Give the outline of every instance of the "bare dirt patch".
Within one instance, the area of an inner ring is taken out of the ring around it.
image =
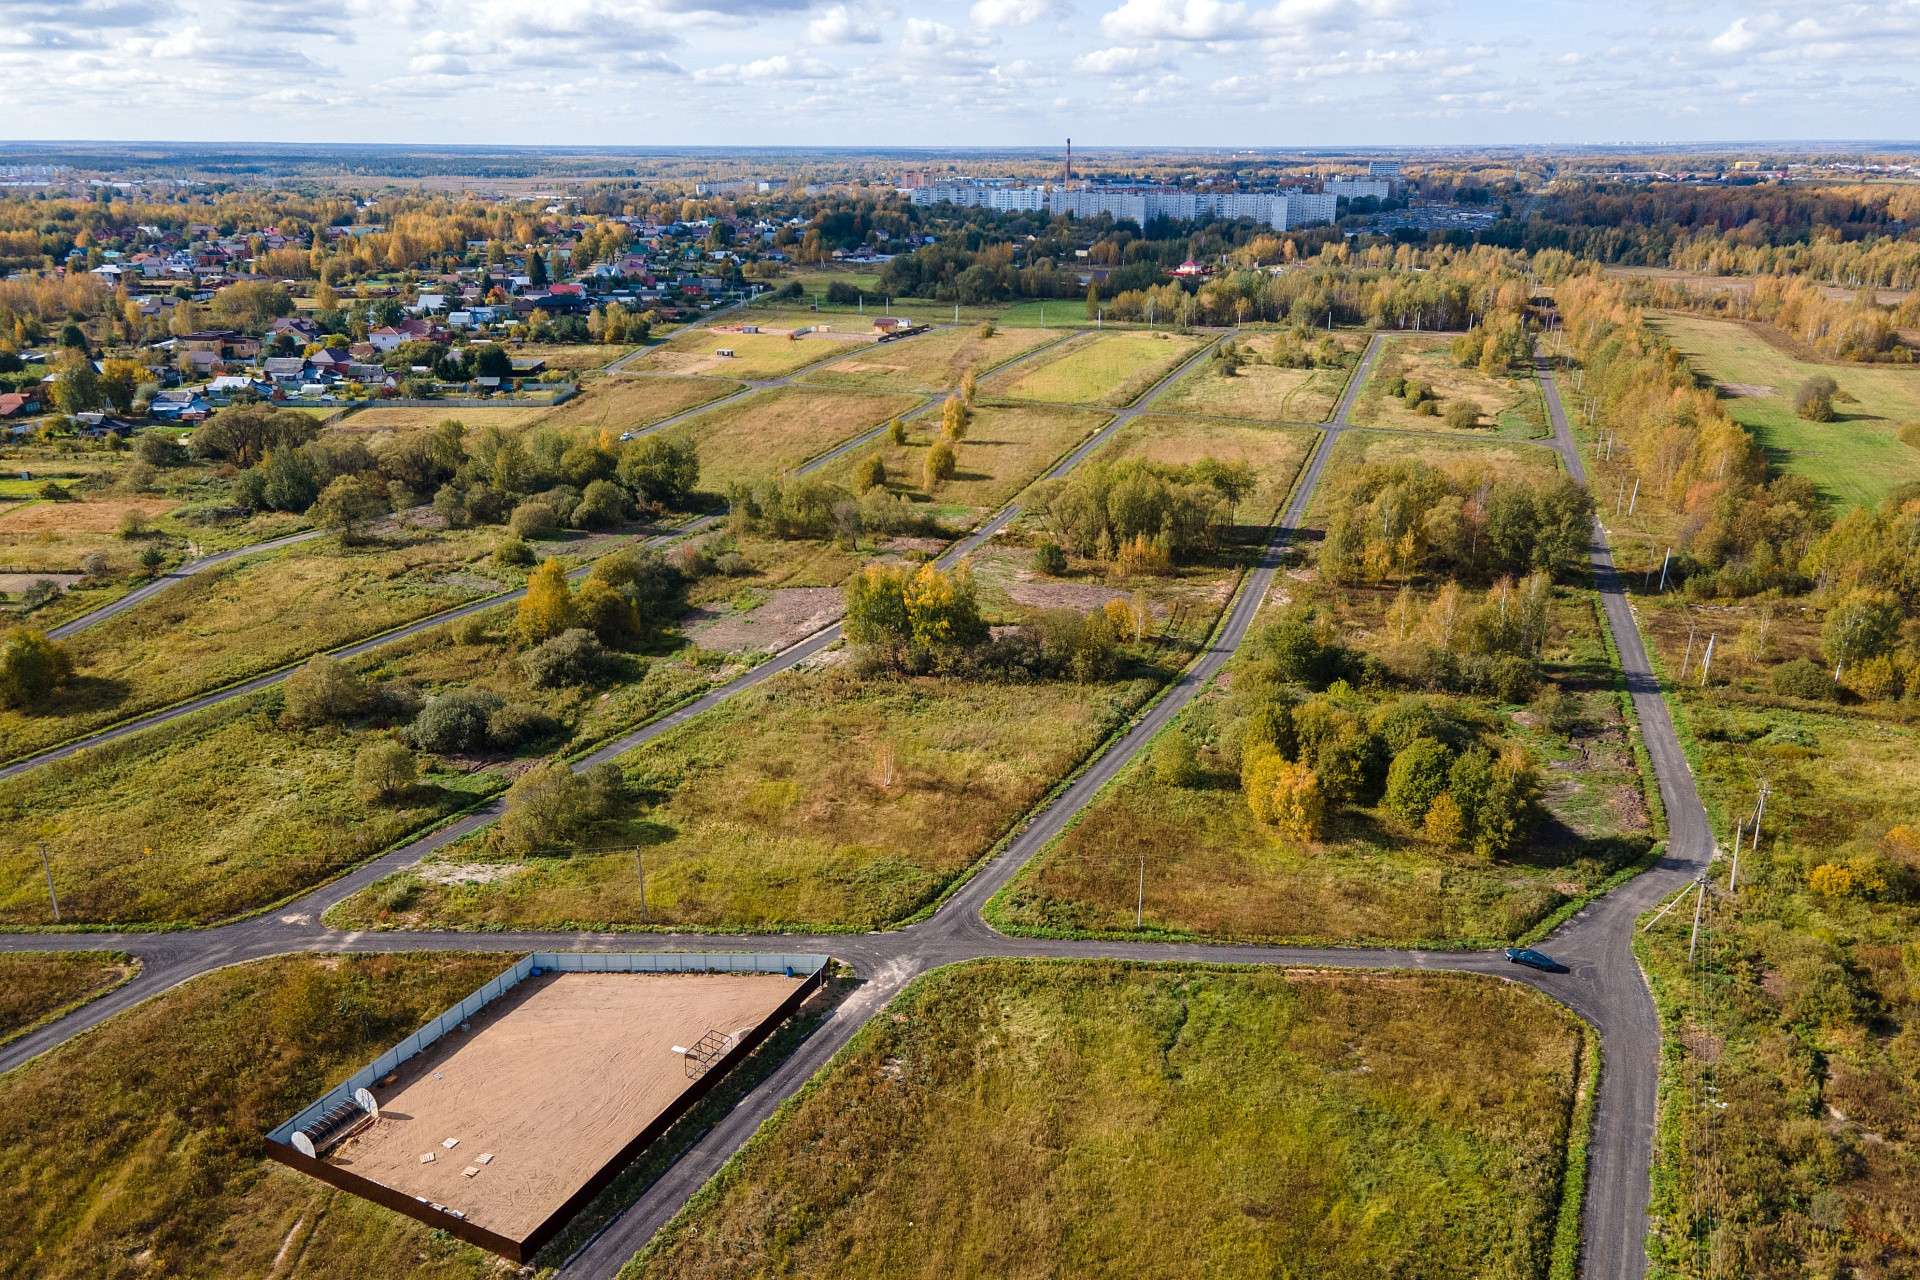
[[[491,883],[507,879],[528,869],[524,865],[505,863],[425,863],[414,868],[414,873],[421,880],[448,886]]]
[[[751,610],[739,611],[718,603],[692,610],[684,627],[687,635],[702,648],[714,652],[736,653],[783,649],[838,619],[844,611],[844,598],[838,588],[820,587],[812,588],[782,588],[771,591],[766,601]]]
[[[84,575],[56,573],[0,573],[0,592],[11,593],[24,592],[36,581],[49,580],[59,586],[63,591],[82,579]]]
[[[1717,384],[1719,391],[1728,398],[1768,397],[1775,394],[1775,388],[1769,385],[1734,382],[1723,382]]]
[[[116,532],[121,516],[133,509],[151,521],[179,505],[172,500],[149,498],[145,499],[108,499],[78,502],[42,502],[4,514],[5,530],[11,533],[42,530],[103,533]]]
[[[1091,583],[1026,580],[1012,582],[1006,588],[1008,596],[1019,604],[1041,609],[1070,608],[1085,614],[1104,607],[1111,601],[1130,599],[1126,592]]]
[[[762,1024],[803,981],[776,975],[575,973],[527,979],[473,1022],[406,1064],[392,1083],[375,1086],[381,1119],[331,1153],[328,1163],[465,1214],[469,1221],[513,1239],[524,1239],[691,1085],[674,1045],[691,1045],[710,1029],[727,1035]]]

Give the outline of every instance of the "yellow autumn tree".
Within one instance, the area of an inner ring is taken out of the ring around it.
[[[537,644],[577,625],[577,607],[563,567],[557,559],[548,559],[536,568],[529,579],[527,591],[519,606],[516,622],[517,631],[526,643]]]
[[[1304,763],[1287,761],[1272,745],[1256,743],[1248,747],[1243,756],[1242,779],[1243,791],[1254,817],[1294,842],[1305,844],[1320,838],[1326,801],[1316,772]]]
[[[1463,843],[1466,833],[1465,814],[1450,792],[1442,792],[1430,804],[1424,820],[1425,833],[1428,839],[1441,847],[1450,849],[1457,848]]]
[[[965,401],[957,396],[950,396],[944,403],[942,409],[942,430],[949,441],[957,442],[965,438],[971,421],[971,411]]]

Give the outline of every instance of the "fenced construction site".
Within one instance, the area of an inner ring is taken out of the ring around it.
[[[518,1262],[525,1262],[629,1163],[796,1009],[824,976],[829,958],[819,954],[619,954],[535,953],[525,958],[268,1134],[268,1152],[285,1164]]]

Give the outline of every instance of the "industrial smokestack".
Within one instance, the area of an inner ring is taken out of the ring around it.
[[[1066,155],[1063,178],[1063,183],[1070,184],[1072,179],[1071,160],[1071,139],[1067,138],[1067,144]]]

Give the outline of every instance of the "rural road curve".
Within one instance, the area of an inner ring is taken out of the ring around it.
[[[1516,969],[1498,953],[1045,940],[1006,937],[987,927],[979,910],[1164,727],[1231,657],[1269,592],[1287,539],[1304,517],[1332,448],[1346,430],[1351,405],[1381,344],[1376,335],[1302,473],[1279,523],[1206,651],[1146,712],[926,920],[896,931],[820,938],[820,948],[851,964],[864,982],[781,1065],[560,1271],[569,1280],[602,1280],[613,1275],[771,1115],[913,977],[942,965],[985,956],[1096,957],[1165,961],[1474,971],[1528,982],[1571,1007],[1601,1032],[1603,1067],[1592,1139],[1583,1231],[1582,1275],[1589,1280],[1637,1280],[1642,1277],[1661,1033],[1655,1008],[1630,948],[1636,917],[1703,869],[1714,853],[1711,833],[1598,522],[1592,548],[1595,579],[1669,816],[1669,848],[1654,868],[1591,903],[1541,944],[1569,969],[1560,975]],[[0,1050],[0,1072],[11,1069],[99,1022],[198,974],[235,963],[295,952],[431,950],[792,950],[802,935],[383,932],[332,930],[320,922],[325,910],[377,880],[495,819],[490,807],[375,861],[273,913],[206,930],[146,933],[19,933],[0,935],[0,951],[106,948],[137,954],[145,967],[129,985]],[[838,635],[831,627],[674,714],[604,747],[579,767],[620,753],[821,650]],[[1585,473],[1545,361],[1537,371],[1555,429],[1552,444],[1577,479]],[[1060,463],[1055,473],[1073,466],[1207,352],[1202,350]],[[964,555],[1012,518],[1011,507],[947,553],[946,560]]]

